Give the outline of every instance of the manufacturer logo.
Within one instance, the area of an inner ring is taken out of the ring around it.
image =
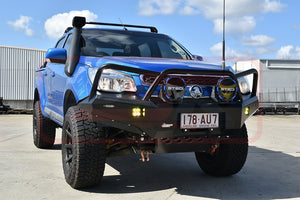
[[[203,91],[201,87],[196,85],[194,86],[192,86],[189,91],[190,91],[190,94],[193,98],[198,99],[202,97],[203,93]]]
[[[185,93],[185,82],[182,78],[178,77],[171,77],[166,80],[166,83],[164,87],[163,86],[163,90],[164,96],[165,96],[167,100],[174,101],[178,101],[182,99]]]

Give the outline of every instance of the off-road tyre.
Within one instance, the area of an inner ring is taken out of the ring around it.
[[[102,178],[104,172],[106,159],[105,150],[106,146],[105,146],[103,130],[97,126],[97,123],[91,121],[90,114],[86,111],[81,110],[74,106],[69,108],[65,116],[62,133],[62,159],[63,169],[65,177],[66,182],[72,187],[76,189],[88,188],[98,184]]]
[[[206,173],[213,176],[229,176],[238,173],[242,168],[246,160],[248,152],[248,139],[247,130],[244,124],[240,129],[232,130],[227,130],[225,134],[231,135],[230,139],[227,139],[222,143],[220,145],[213,154],[207,153],[197,152],[195,153],[197,161],[201,169]]]
[[[36,101],[34,104],[33,117],[33,140],[36,147],[44,149],[48,149],[52,148],[55,141],[55,136],[56,126],[54,122],[53,122],[49,119],[43,116],[41,109],[40,101]]]

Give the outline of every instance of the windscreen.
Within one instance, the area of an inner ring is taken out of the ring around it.
[[[177,43],[167,36],[158,34],[147,33],[141,32],[123,31],[111,30],[83,30],[82,35],[82,41],[81,54],[84,56],[97,56],[95,57],[110,56],[148,57],[163,58],[184,59],[186,60],[191,59],[190,55],[180,46]]]

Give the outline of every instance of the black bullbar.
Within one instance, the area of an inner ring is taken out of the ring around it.
[[[223,129],[239,129],[243,125],[247,118],[251,116],[257,109],[258,103],[258,98],[256,97],[257,75],[257,71],[253,69],[238,74],[234,74],[228,71],[206,70],[199,70],[167,69],[160,73],[147,70],[130,67],[111,64],[106,64],[97,71],[89,98],[85,99],[78,104],[79,108],[89,110],[92,117],[91,121],[96,121],[100,123],[104,126],[117,128],[141,135],[146,134],[153,138],[167,138],[182,137],[188,132],[190,136],[195,136],[203,133],[207,133],[208,129],[190,130],[185,130],[180,128],[180,113],[219,113],[220,117],[219,128],[214,129],[215,133],[221,133]],[[158,104],[154,103],[150,98],[158,85],[168,74],[179,74],[224,75],[229,76],[236,81],[241,77],[253,74],[253,86],[252,93],[245,97],[238,91],[241,101],[224,104],[214,103],[216,104]],[[112,69],[141,74],[149,73],[158,75],[155,80],[149,88],[144,97],[141,97],[133,93],[121,93],[121,94],[102,92],[97,94],[97,88],[103,69]],[[134,109],[139,109],[140,117],[134,116]]]

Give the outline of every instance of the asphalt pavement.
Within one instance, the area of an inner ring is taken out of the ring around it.
[[[248,132],[250,140],[249,154],[244,168],[235,176],[219,178],[209,176],[203,173],[197,163],[193,153],[160,154],[150,155],[150,162],[142,163],[139,155],[132,155],[120,157],[108,158],[104,176],[101,184],[93,188],[84,190],[74,190],[65,182],[62,167],[59,139],[51,150],[43,150],[35,148],[32,138],[32,115],[0,115],[0,198],[5,200],[70,199],[82,200],[91,199],[112,200],[116,199],[129,200],[168,200],[221,199],[228,200],[239,199],[243,200],[250,199],[300,199],[300,115],[254,116],[247,121]],[[61,130],[57,128],[57,138],[61,137]]]

